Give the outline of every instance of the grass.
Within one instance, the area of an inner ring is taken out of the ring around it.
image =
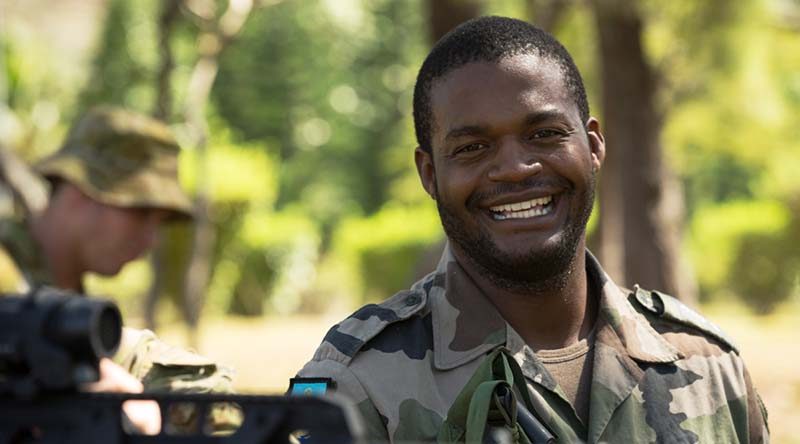
[[[346,312],[334,315],[320,316],[269,317],[252,319],[231,317],[210,319],[203,322],[197,342],[199,351],[210,357],[235,368],[237,372],[236,388],[244,393],[284,393],[288,385],[288,381],[310,358],[329,327],[344,317]],[[800,312],[794,305],[768,317],[754,317],[737,306],[716,305],[703,308],[703,312],[731,336],[738,345],[758,390],[768,409],[772,443],[800,444],[800,374],[800,347],[798,343]],[[183,345],[187,342],[185,331],[173,323],[158,333],[171,344]]]
[[[336,316],[302,316],[254,318],[226,317],[203,321],[201,326],[197,346],[199,351],[209,357],[236,369],[235,387],[242,392],[250,393],[283,394],[288,387],[289,379],[309,360],[330,326],[345,317],[346,313]],[[186,345],[187,337],[184,328],[173,324],[159,331],[159,335],[170,344]]]

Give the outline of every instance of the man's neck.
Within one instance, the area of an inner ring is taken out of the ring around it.
[[[588,282],[585,264],[585,243],[581,241],[572,262],[572,266],[561,275],[554,278],[551,286],[544,282],[540,285],[527,285],[525,292],[501,287],[493,280],[484,275],[473,262],[454,249],[454,255],[463,268],[480,289],[495,306],[501,315],[533,350],[562,348],[573,344],[589,334],[596,318],[597,302],[596,294]]]
[[[59,288],[79,292],[83,291],[82,279],[83,271],[79,265],[79,261],[64,233],[67,228],[58,226],[55,219],[49,211],[45,211],[40,215],[32,219],[30,223],[31,233],[35,243],[41,251],[46,266],[52,280],[52,284]]]

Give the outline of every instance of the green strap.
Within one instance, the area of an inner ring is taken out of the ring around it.
[[[495,391],[499,385],[509,385],[504,381],[496,380],[481,383],[474,392],[469,405],[469,409],[466,426],[466,432],[465,443],[478,444],[482,442],[487,423],[489,411],[492,406]]]
[[[509,371],[511,375],[508,379],[510,379],[510,385],[516,388],[518,393],[522,398],[524,405],[529,411],[534,412],[535,410],[527,387],[526,380],[523,375],[521,369],[516,361],[505,353],[502,353],[502,357],[504,361],[505,365],[509,367]]]
[[[533,411],[533,405],[521,369],[508,350],[499,347],[487,356],[461,391],[450,408],[437,437],[438,443],[453,443],[457,442],[478,443],[482,442],[488,422],[505,422],[514,436],[521,443],[528,443],[527,436],[519,432],[515,417],[516,409],[516,396],[521,396],[526,408]],[[511,390],[512,405],[507,407],[513,410],[508,413],[496,394],[500,389]]]

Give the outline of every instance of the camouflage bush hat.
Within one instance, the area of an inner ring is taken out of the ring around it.
[[[177,216],[191,217],[191,201],[178,183],[178,161],[179,147],[166,124],[152,118],[119,108],[109,107],[98,107],[90,110],[71,130],[63,146],[54,154],[36,165],[36,170],[45,177],[62,179],[71,183],[93,199],[106,204],[122,207],[146,207],[172,210]]]

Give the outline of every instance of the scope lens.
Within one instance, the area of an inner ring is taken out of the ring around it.
[[[99,299],[80,297],[70,297],[64,299],[57,309],[50,314],[46,329],[48,338],[65,347],[74,354],[83,358],[92,359],[112,356],[116,351],[120,341],[122,320],[118,308],[110,301]]]
[[[120,313],[115,307],[110,305],[103,308],[98,315],[98,325],[96,329],[102,356],[111,356],[117,351],[121,338],[121,332],[122,322]]]

